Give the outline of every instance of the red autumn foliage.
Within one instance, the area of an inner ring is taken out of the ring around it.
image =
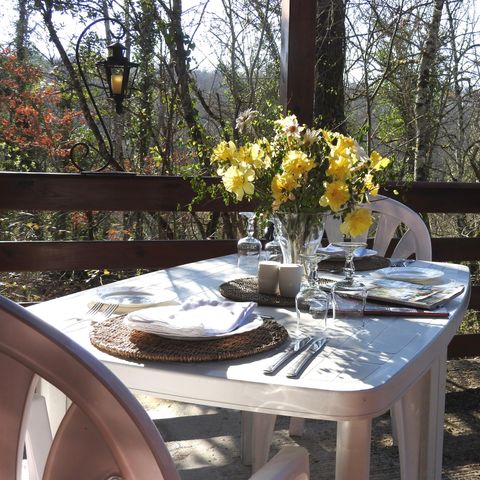
[[[54,79],[46,81],[44,72],[37,66],[18,61],[15,55],[8,50],[0,50],[0,142],[4,142],[8,147],[19,150],[22,156],[29,157],[37,164],[40,159],[44,164],[46,160],[56,160],[68,157],[70,140],[75,121],[81,113],[70,109],[65,109],[62,105],[63,100],[59,86]]]

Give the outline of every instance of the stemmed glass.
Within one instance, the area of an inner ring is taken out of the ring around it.
[[[325,329],[330,303],[330,295],[322,290],[317,283],[316,276],[319,261],[323,260],[327,256],[322,254],[302,254],[300,257],[303,263],[305,271],[305,277],[300,290],[295,299],[295,304],[297,320],[296,333],[300,334],[300,325],[306,324],[316,329],[320,326],[321,329]]]
[[[343,241],[341,242],[335,242],[331,244],[338,248],[341,248],[345,253],[344,278],[335,284],[336,286],[341,287],[345,290],[351,289],[355,289],[363,285],[354,278],[355,269],[354,262],[354,254],[357,249],[362,248],[366,248],[366,242],[351,242]]]
[[[340,248],[345,252],[344,278],[333,285],[332,290],[333,306],[334,304],[335,315],[341,315],[342,310],[341,299],[344,298],[351,298],[361,300],[360,309],[356,311],[349,309],[348,312],[352,314],[356,313],[363,316],[363,311],[365,307],[367,295],[367,289],[365,285],[354,278],[355,271],[354,260],[354,254],[357,249],[366,247],[366,243],[362,242],[349,242],[344,241],[331,243],[334,246]],[[364,326],[362,322],[362,327]]]
[[[254,226],[255,212],[240,212],[241,215],[247,218],[247,236],[240,239],[237,243],[238,260],[237,265],[238,269],[243,273],[255,276],[258,270],[258,263],[260,258],[260,254],[262,249],[262,245],[260,241],[254,237]]]

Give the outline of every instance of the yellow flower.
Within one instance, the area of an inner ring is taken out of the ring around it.
[[[351,158],[346,156],[338,156],[331,153],[329,157],[329,166],[326,173],[332,177],[337,180],[344,180],[350,178],[351,174],[352,166]]]
[[[254,171],[250,168],[241,168],[232,164],[224,173],[222,180],[227,191],[235,194],[238,201],[243,199],[244,194],[253,195],[254,191],[253,181],[255,177]]]
[[[373,150],[370,156],[370,165],[372,169],[377,171],[385,168],[391,163],[390,159],[381,156],[378,152],[374,151]]]
[[[356,143],[354,139],[340,134],[338,135],[336,144],[334,144],[332,151],[333,156],[351,157],[355,152],[356,148],[355,143]]]
[[[319,204],[323,207],[329,207],[334,212],[338,212],[343,206],[350,198],[350,194],[346,183],[341,181],[335,181],[330,183],[324,183],[325,188],[325,192],[320,199]]]
[[[370,210],[365,208],[356,208],[351,212],[347,213],[343,222],[340,226],[340,231],[345,235],[354,238],[368,230],[368,229],[372,224],[372,218]]]
[[[284,171],[288,174],[292,175],[296,178],[300,178],[303,174],[308,172],[316,166],[315,162],[307,156],[304,152],[297,150],[289,150],[285,156],[282,162],[282,167]]]
[[[249,164],[252,165],[255,169],[260,170],[266,169],[270,167],[270,157],[266,155],[266,153],[258,142],[254,144],[250,145],[249,151],[249,155],[245,157],[245,161]]]
[[[222,141],[214,148],[213,153],[211,160],[212,162],[223,161],[231,161],[234,157],[237,151],[235,143],[231,141],[227,142],[226,141]]]
[[[338,136],[340,134],[326,130],[321,130],[322,135],[324,139],[327,143],[331,145]]]
[[[373,195],[378,195],[379,191],[379,185],[374,183],[373,182],[373,175],[371,174],[366,174],[364,180],[365,191],[366,191]]]
[[[273,178],[271,184],[272,194],[274,201],[272,205],[273,209],[278,209],[279,206],[284,203],[288,200],[293,200],[295,197],[291,192],[299,186],[294,176],[283,173],[284,174],[276,174]]]

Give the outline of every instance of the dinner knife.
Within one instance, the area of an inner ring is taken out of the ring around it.
[[[321,350],[323,349],[327,342],[328,338],[318,338],[311,343],[305,353],[301,358],[298,363],[293,366],[287,373],[286,376],[289,378],[299,378],[304,370]]]
[[[306,336],[298,339],[291,344],[288,348],[273,364],[264,369],[264,374],[269,375],[273,375],[286,363],[292,358],[298,354],[308,345],[314,340],[311,336]]]

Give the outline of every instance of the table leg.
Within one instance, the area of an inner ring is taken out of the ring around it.
[[[426,478],[429,480],[441,480],[442,474],[443,445],[446,384],[447,358],[447,350],[445,349],[436,361],[432,365],[429,374],[430,379],[428,419],[428,431],[427,429],[428,441],[427,448],[423,460],[420,464],[420,479]]]
[[[442,469],[444,419],[445,397],[446,367],[446,350],[418,382],[393,406],[400,460],[401,480],[440,480]]]
[[[362,419],[364,420],[340,421],[337,422],[336,470],[335,480],[368,480],[370,467],[371,431],[371,419]]]
[[[290,418],[289,431],[289,435],[292,436],[302,436],[304,432],[305,420],[304,418],[298,417],[292,417]]]
[[[242,411],[241,452],[242,463],[246,465],[252,465],[252,472],[255,472],[263,466],[267,461],[269,456],[271,441],[272,441],[276,418],[276,415]]]

